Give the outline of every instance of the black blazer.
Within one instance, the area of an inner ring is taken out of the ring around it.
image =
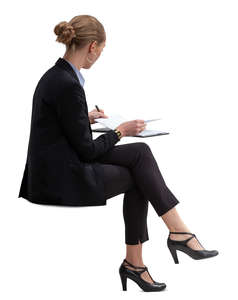
[[[106,200],[104,196],[103,171],[101,164],[97,162],[97,158],[104,154],[115,146],[119,139],[117,135],[112,129],[93,140],[92,136],[92,132],[88,115],[88,108],[85,93],[76,74],[70,64],[62,58],[59,58],[53,67],[52,67],[42,76],[37,85],[33,97],[31,121],[30,133],[26,163],[18,197],[22,197],[34,203],[73,206],[91,206],[106,205]]]

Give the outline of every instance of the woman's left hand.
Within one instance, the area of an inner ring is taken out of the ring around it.
[[[94,119],[99,118],[108,118],[108,116],[104,114],[104,110],[100,109],[99,108],[100,112],[99,113],[97,109],[94,109],[88,113],[89,118],[90,122],[90,124],[92,124],[96,123]]]

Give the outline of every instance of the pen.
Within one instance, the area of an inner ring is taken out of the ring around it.
[[[100,112],[99,108],[96,104],[95,106],[98,112]]]

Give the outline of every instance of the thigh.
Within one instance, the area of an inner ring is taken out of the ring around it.
[[[107,199],[126,192],[127,191],[132,188],[135,187],[134,181],[131,174],[129,169],[126,167],[118,165],[110,164],[101,164],[101,165],[103,169],[103,176],[104,188],[105,198]]]
[[[136,142],[132,143],[124,144],[120,145],[116,145],[111,149],[101,156],[97,158],[97,161],[105,164],[110,163],[108,164],[113,164],[120,165],[125,167],[130,168],[136,163],[138,156],[141,152],[151,152],[149,147],[146,143],[142,142]]]

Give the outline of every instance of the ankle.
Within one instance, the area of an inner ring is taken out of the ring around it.
[[[130,263],[135,266],[144,266],[144,264],[142,258],[132,257],[127,256],[125,259]],[[125,263],[126,265],[126,262]]]
[[[191,231],[186,227],[172,227],[168,228],[169,230],[169,232],[187,232],[191,233]]]

